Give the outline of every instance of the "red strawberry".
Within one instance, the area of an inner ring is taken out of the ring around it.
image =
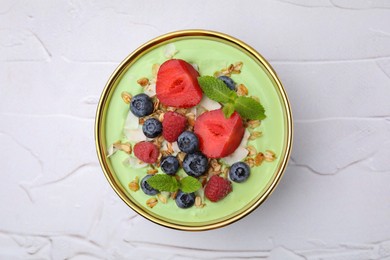
[[[230,181],[221,177],[217,175],[213,175],[209,180],[206,185],[204,192],[205,196],[212,202],[216,202],[222,199],[228,195],[232,190],[232,186]]]
[[[163,129],[162,135],[168,142],[172,142],[177,141],[179,135],[185,130],[187,122],[187,118],[184,116],[178,113],[169,111],[164,114],[164,118],[162,123]]]
[[[195,134],[198,136],[200,144],[200,151],[210,158],[220,158],[225,157],[233,153],[240,144],[245,131],[242,120],[238,113],[234,112],[231,117],[226,119],[221,109],[218,110],[214,110],[204,113],[198,117],[195,123],[194,130]]]
[[[159,150],[157,147],[157,146],[150,142],[144,141],[137,143],[134,147],[134,153],[137,158],[142,161],[146,163],[154,163],[156,162],[159,155]]]
[[[172,59],[163,63],[160,67],[157,75],[156,88],[157,97],[161,103],[167,106],[186,108],[192,107],[196,105],[201,101],[202,95],[202,91],[198,83],[197,78],[199,74],[190,64],[183,60],[177,59]]]

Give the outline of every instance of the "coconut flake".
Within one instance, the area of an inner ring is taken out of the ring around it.
[[[108,147],[107,152],[107,158],[111,156],[117,151],[120,150],[115,146],[115,142],[114,144],[112,144]]]
[[[171,147],[173,151],[172,154],[174,156],[176,156],[179,151],[180,153],[180,150],[177,144],[177,142],[173,142],[172,144],[171,142]],[[168,148],[168,141],[164,140],[161,145],[161,149],[162,151],[166,151],[170,150]]]
[[[160,66],[160,64],[156,64],[158,63],[152,65],[152,81],[155,82],[155,78],[157,78],[158,71]]]
[[[172,143],[172,148],[174,152],[173,151],[173,155],[175,155],[180,152],[180,150],[176,141]]]
[[[242,161],[248,154],[248,150],[242,147],[238,147],[232,154],[221,159],[225,163],[229,165],[231,165],[236,162]]]
[[[166,191],[162,191],[158,194],[157,195],[158,199],[163,203],[166,204],[168,201],[169,196],[170,198],[171,193]]]
[[[191,63],[192,67],[197,71],[199,72],[199,66],[196,64],[195,63]]]
[[[203,202],[204,198],[204,189],[202,188],[200,189],[198,189],[195,193],[196,196],[200,196],[202,199]]]
[[[201,115],[205,112],[208,111],[204,108],[199,106],[199,107],[196,108],[195,118],[199,117]]]
[[[160,147],[161,151],[168,151],[168,141],[166,141],[165,138],[161,144],[161,149]]]
[[[126,118],[124,128],[129,130],[133,130],[138,129],[139,123],[139,118],[137,117],[129,110]]]
[[[189,111],[189,113],[193,114],[195,118],[194,118],[195,120],[198,116],[198,111],[199,107],[197,106],[192,107]]]
[[[221,108],[221,104],[209,98],[205,95],[203,95],[201,102],[200,101],[199,106],[203,107],[205,109],[211,111],[209,110],[213,110],[220,109]]]
[[[148,164],[143,162],[136,158],[131,156],[128,156],[123,162],[124,165],[127,166],[138,169],[139,168],[143,168],[147,166]]]
[[[246,148],[249,138],[251,134],[246,128],[243,136],[243,137],[239,146],[242,147]]]
[[[197,109],[197,106],[192,107],[190,108],[189,113],[191,113],[195,115],[196,115],[197,111],[196,113]]]
[[[172,59],[175,54],[179,52],[178,51],[173,43],[169,43],[171,44],[167,44],[165,49],[164,52],[164,56],[168,59]]]
[[[156,94],[156,84],[154,83],[150,84],[148,86],[144,87],[144,93],[150,97],[154,97]]]
[[[242,161],[248,154],[249,153],[247,149],[246,148],[250,133],[246,128],[244,134],[244,135],[239,146],[238,147],[232,154],[223,158],[221,158],[222,161],[229,165],[231,165],[236,162]]]
[[[129,141],[139,142],[141,141],[145,141],[147,140],[145,135],[144,134],[142,130],[142,126],[141,128],[139,125],[137,129],[129,129],[125,128],[124,131],[124,133],[126,137]]]

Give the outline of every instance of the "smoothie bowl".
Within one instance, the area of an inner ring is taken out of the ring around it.
[[[160,225],[181,230],[196,231],[218,228],[237,221],[257,208],[274,190],[283,174],[288,161],[292,144],[292,122],[291,111],[285,91],[272,68],[260,54],[244,43],[230,36],[220,33],[202,30],[187,30],[170,33],[156,38],[141,46],[127,57],[113,73],[105,87],[97,109],[95,134],[98,157],[105,175],[111,186],[125,203],[142,216]]]

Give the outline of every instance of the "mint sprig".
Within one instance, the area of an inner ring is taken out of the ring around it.
[[[165,174],[156,174],[148,179],[147,182],[151,187],[157,190],[162,191],[174,192],[180,189],[181,190],[186,193],[191,193],[196,191],[202,187],[202,184],[195,178],[191,176],[189,176],[185,177],[178,181],[174,176],[172,176]]]
[[[179,187],[179,184],[176,178],[172,176],[165,174],[157,174],[146,180],[147,182],[151,187],[160,191],[164,191],[173,192],[177,191]]]
[[[195,178],[191,176],[187,176],[180,180],[180,189],[185,193],[189,193],[194,192],[201,188],[202,186],[202,184]]]
[[[225,118],[230,118],[230,116],[234,113],[235,109],[235,107],[234,103],[226,103],[223,107],[222,109],[224,114]]]
[[[233,91],[226,87],[225,83],[221,80],[211,76],[201,76],[203,77],[198,77],[198,82],[206,96],[213,100],[218,101],[216,102],[226,103],[230,101],[234,101],[234,100],[237,96],[237,94]]]
[[[265,119],[265,110],[263,106],[257,101],[250,97],[239,96],[235,101],[234,105],[234,109],[243,117],[249,119],[256,119],[260,120]]]
[[[265,111],[264,107],[257,101],[251,97],[238,96],[237,93],[228,88],[223,81],[217,78],[210,76],[202,76],[198,78],[198,82],[206,96],[215,101],[222,103],[223,105],[222,111],[223,111],[225,118],[229,118],[236,110],[240,115],[240,116],[246,119],[257,119],[261,120],[266,118]]]

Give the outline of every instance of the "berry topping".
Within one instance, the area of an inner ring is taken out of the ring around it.
[[[136,95],[131,99],[130,105],[130,109],[133,114],[138,117],[143,117],[152,114],[154,109],[154,105],[153,102],[150,97],[143,93]]]
[[[163,158],[160,165],[163,172],[170,175],[174,175],[178,170],[179,166],[179,162],[177,158],[173,156],[168,156]]]
[[[146,137],[150,138],[154,138],[158,136],[162,133],[162,125],[160,121],[154,118],[148,118],[144,123],[142,129]]]
[[[195,202],[195,194],[193,193],[185,193],[180,190],[178,192],[175,200],[178,207],[183,208],[188,208],[193,206]]]
[[[226,119],[221,109],[217,110],[214,110],[204,113],[198,117],[195,123],[194,130],[195,134],[198,136],[200,145],[199,147],[200,151],[210,158],[220,158],[225,157],[233,153],[240,144],[245,131],[242,120],[238,113],[234,112],[229,118]]]
[[[196,105],[201,101],[202,95],[202,91],[197,80],[199,73],[194,69],[192,65],[183,60],[177,59],[170,59],[161,65],[158,71],[156,83],[156,94],[161,103],[167,106],[186,108],[192,107]]]
[[[182,167],[187,174],[194,177],[198,177],[205,173],[207,171],[208,167],[208,161],[207,157],[200,152],[195,152],[197,153],[187,154],[184,158]]]
[[[176,141],[179,135],[185,130],[187,122],[187,118],[184,116],[178,113],[169,111],[164,114],[164,118],[162,123],[163,129],[163,136],[168,142],[172,142]]]
[[[153,176],[154,175],[146,175],[141,181],[141,188],[143,192],[147,195],[155,195],[159,193],[159,191],[151,187],[147,182],[147,180]]]
[[[230,77],[226,76],[219,76],[218,79],[222,80],[228,88],[232,90],[236,90],[236,85],[234,81]]]
[[[232,190],[232,186],[230,181],[221,177],[217,175],[213,175],[208,181],[205,187],[204,192],[205,196],[212,202],[216,202],[222,199],[228,195]]]
[[[232,181],[239,183],[246,181],[249,178],[250,174],[250,169],[248,165],[246,163],[242,162],[235,162],[231,167],[229,171],[229,176]]]
[[[185,131],[179,136],[177,142],[179,149],[183,152],[188,153],[192,153],[196,152],[199,148],[199,141],[197,137],[194,133],[189,131]]]
[[[144,141],[137,143],[134,147],[134,155],[140,160],[146,163],[155,163],[157,160],[159,153],[157,146],[150,142]]]

